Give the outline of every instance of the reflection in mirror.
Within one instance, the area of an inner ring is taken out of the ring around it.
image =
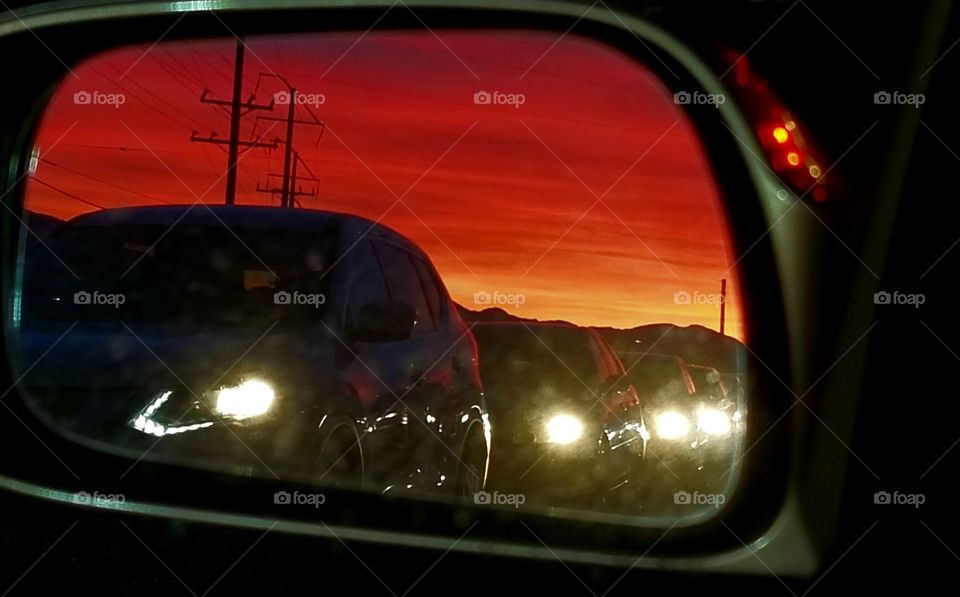
[[[647,67],[590,39],[532,31],[439,31],[373,32],[247,38],[240,96],[233,97],[235,41],[168,42],[107,52],[78,65],[53,96],[39,127],[25,198],[25,238],[14,312],[26,397],[40,417],[71,438],[142,461],[152,460],[322,486],[339,485],[375,492],[544,511],[569,517],[585,512],[634,516],[666,525],[715,516],[736,490],[747,419],[740,290],[721,200],[695,130],[665,85]]]

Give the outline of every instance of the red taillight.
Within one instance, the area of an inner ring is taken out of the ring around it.
[[[732,82],[739,103],[754,129],[765,152],[772,171],[800,197],[809,197],[818,202],[825,201],[829,195],[825,170],[817,152],[805,137],[797,120],[773,92],[768,84],[753,71],[746,57],[738,51],[726,50],[723,55],[731,69],[729,78]]]

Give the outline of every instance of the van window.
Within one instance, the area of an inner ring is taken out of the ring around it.
[[[415,312],[415,322],[412,335],[422,335],[436,330],[436,323],[429,307],[426,295],[410,254],[406,251],[384,243],[377,243],[376,249],[386,280],[391,300],[411,306]]]

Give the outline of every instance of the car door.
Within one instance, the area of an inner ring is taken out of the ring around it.
[[[404,411],[399,423],[405,426],[404,438],[414,452],[417,465],[425,481],[434,486],[439,481],[433,478],[450,453],[441,441],[444,421],[448,413],[444,412],[444,397],[453,383],[454,374],[448,356],[453,353],[455,339],[448,338],[440,330],[414,263],[418,258],[405,249],[395,245],[382,242],[375,245],[392,301],[411,306],[415,313],[415,322],[410,338],[402,343],[402,358],[404,363],[402,400]],[[446,421],[449,426],[453,421]]]
[[[365,467],[372,481],[393,484],[404,478],[412,464],[412,458],[407,452],[405,438],[389,431],[396,429],[393,424],[403,418],[402,397],[408,384],[409,366],[406,356],[406,341],[385,342],[357,339],[351,332],[356,329],[365,307],[372,304],[382,304],[391,301],[385,277],[372,241],[363,239],[351,249],[349,255],[350,270],[347,277],[342,342],[344,356],[346,361],[345,373],[367,414],[365,420],[360,421],[360,432],[365,450]]]

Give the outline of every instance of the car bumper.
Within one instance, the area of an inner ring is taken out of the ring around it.
[[[495,451],[490,466],[490,486],[501,490],[534,494],[548,498],[573,498],[586,497],[606,492],[631,475],[634,469],[633,464],[641,458],[627,451],[601,451],[598,447],[581,445],[574,446],[539,443],[531,443],[520,446],[513,446],[511,450]]]

